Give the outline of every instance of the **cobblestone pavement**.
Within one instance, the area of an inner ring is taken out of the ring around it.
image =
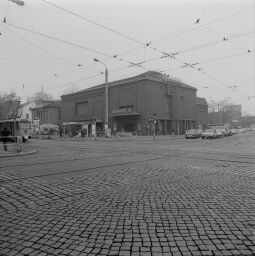
[[[145,255],[178,255],[182,256],[197,255],[255,255],[255,161],[254,134],[244,134],[237,136],[211,141],[160,138],[155,142],[149,139],[137,140],[66,141],[35,141],[28,145],[37,150],[39,154],[11,159],[4,159],[0,163],[1,200],[0,255],[8,256],[15,255],[72,255],[118,255],[122,256]]]

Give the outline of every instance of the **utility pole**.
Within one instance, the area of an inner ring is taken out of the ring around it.
[[[108,129],[108,107],[109,103],[108,92],[108,69],[106,64],[95,58],[93,60],[96,62],[98,62],[104,65],[105,67],[105,137],[107,137]]]

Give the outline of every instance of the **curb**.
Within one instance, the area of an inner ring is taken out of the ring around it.
[[[34,154],[38,151],[35,150],[31,150],[33,151],[23,152],[22,152],[14,154],[0,155],[0,158],[10,157],[21,156],[29,155]]]
[[[153,136],[142,136],[124,137],[113,137],[113,136],[108,138],[102,137],[96,137],[96,140],[99,141],[117,141],[115,140],[124,141],[128,140],[131,141],[149,141],[153,140]],[[58,141],[66,141],[64,140],[73,141],[95,141],[95,137],[83,137],[85,138],[77,137],[64,137],[60,138],[54,138],[51,140]],[[166,137],[165,138],[163,134],[161,138],[161,136],[156,136],[156,140],[165,140],[167,141],[169,140],[182,139],[186,137],[182,136]]]

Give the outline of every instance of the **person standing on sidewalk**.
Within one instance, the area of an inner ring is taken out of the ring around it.
[[[171,130],[172,133],[172,136],[174,136],[174,128],[172,128],[172,132]]]
[[[11,133],[9,129],[7,129],[9,128],[5,126],[1,132],[1,134],[3,138],[2,138],[4,146],[4,150],[7,151],[7,146],[6,142],[8,141],[8,138],[7,138]]]

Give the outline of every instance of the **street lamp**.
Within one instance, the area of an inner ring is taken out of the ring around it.
[[[104,65],[105,67],[105,136],[107,136],[108,124],[108,106],[109,102],[107,101],[109,101],[108,96],[108,72],[107,65],[99,60],[95,58],[93,60],[96,62],[98,62]]]
[[[12,2],[18,5],[23,6],[24,6],[24,1],[18,0],[9,0]]]

